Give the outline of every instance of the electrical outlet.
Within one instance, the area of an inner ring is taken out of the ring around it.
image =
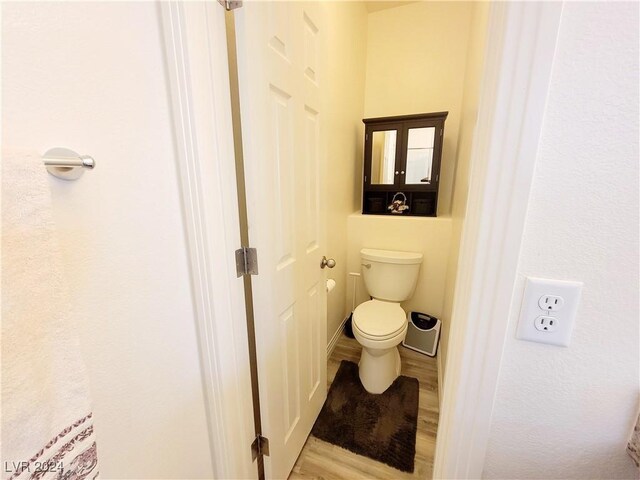
[[[558,321],[556,318],[549,316],[540,316],[535,319],[534,324],[537,330],[542,331],[548,332],[552,332],[556,330]]]
[[[539,307],[544,310],[551,311],[557,311],[561,309],[564,305],[564,298],[560,296],[554,295],[543,295],[538,302]]]
[[[516,337],[519,339],[562,346],[569,346],[572,331],[582,287],[582,282],[552,280],[527,277]]]

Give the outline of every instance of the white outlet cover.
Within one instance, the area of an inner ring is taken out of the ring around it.
[[[574,323],[582,288],[582,282],[554,280],[531,277],[527,277],[520,313],[516,338],[524,340],[561,346],[569,346]],[[562,308],[555,311],[543,310],[540,305],[540,298],[547,295],[559,297],[563,300]],[[544,331],[536,328],[536,319],[541,316],[554,318],[554,331]]]

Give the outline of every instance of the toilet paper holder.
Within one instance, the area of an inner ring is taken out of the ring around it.
[[[336,281],[332,279],[328,279],[326,282],[326,289],[327,293],[331,292],[335,287],[336,285]]]

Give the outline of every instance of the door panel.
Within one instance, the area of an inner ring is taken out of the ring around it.
[[[265,473],[268,478],[286,478],[297,458],[326,397],[326,277],[319,264],[325,252],[325,213],[322,203],[325,183],[322,90],[324,16],[322,6],[312,2],[248,2],[236,12],[236,30],[244,156],[250,244],[258,249],[259,275],[252,278],[263,435],[269,438],[270,456],[265,458]]]

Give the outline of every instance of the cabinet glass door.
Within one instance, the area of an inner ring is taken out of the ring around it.
[[[395,183],[396,169],[396,158],[397,130],[385,130],[383,131],[373,131],[372,136],[371,171],[371,184],[378,185],[392,185]]]
[[[422,127],[420,128],[408,128],[405,179],[405,184],[428,184],[432,183],[432,174],[436,127]]]

